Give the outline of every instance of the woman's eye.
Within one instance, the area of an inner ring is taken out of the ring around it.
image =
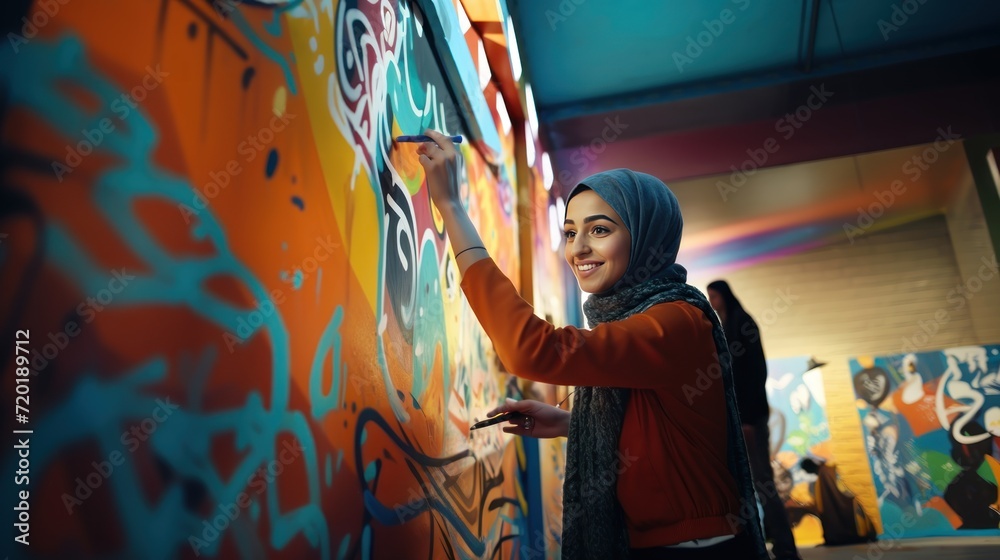
[[[603,226],[595,226],[592,231],[593,234],[605,234],[610,232],[611,231],[607,228]]]
[[[565,239],[571,239],[575,236],[575,232],[573,231],[564,231],[563,235]]]

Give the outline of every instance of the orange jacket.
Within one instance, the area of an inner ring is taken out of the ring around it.
[[[491,259],[481,259],[468,268],[461,285],[471,306],[506,368],[518,377],[553,384],[579,386],[610,386],[632,388],[619,442],[620,462],[616,493],[626,515],[631,547],[638,548],[668,545],[695,539],[736,533],[737,528],[727,520],[727,515],[739,516],[738,488],[727,466],[726,408],[722,380],[709,375],[718,365],[711,323],[700,310],[684,302],[663,303],[621,321],[602,324],[589,331],[571,327],[557,328],[537,316]]]

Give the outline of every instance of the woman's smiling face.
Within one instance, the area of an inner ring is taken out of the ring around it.
[[[572,269],[583,291],[589,293],[602,293],[611,289],[624,275],[629,266],[631,247],[631,236],[622,219],[598,194],[589,189],[578,193],[568,202],[566,218],[564,223],[565,257]]]

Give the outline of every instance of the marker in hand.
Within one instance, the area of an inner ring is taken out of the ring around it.
[[[418,143],[431,142],[435,141],[430,136],[424,135],[405,135],[403,136],[399,136],[395,138],[396,142]],[[448,137],[452,142],[458,144],[462,143],[463,139],[461,135],[457,135]]]
[[[513,411],[506,412],[476,423],[471,426],[469,430],[474,430],[479,429],[501,423],[502,422],[510,420],[520,415],[520,413]]]

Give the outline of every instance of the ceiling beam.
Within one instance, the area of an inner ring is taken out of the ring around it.
[[[812,0],[811,5],[809,26],[807,31],[806,38],[807,49],[804,58],[802,66],[802,71],[805,75],[811,72],[815,50],[815,44],[819,18],[820,0]]]
[[[604,116],[647,107],[665,107],[678,102],[700,103],[707,99],[731,98],[739,104],[740,98],[756,90],[789,88],[804,81],[831,80],[865,73],[876,78],[885,73],[893,73],[893,69],[904,68],[911,72],[925,64],[934,64],[933,59],[953,60],[965,67],[962,59],[974,57],[978,51],[994,51],[1000,47],[1000,33],[971,37],[961,41],[899,50],[839,61],[834,64],[815,66],[810,74],[804,74],[797,68],[763,74],[759,73],[746,76],[733,76],[727,79],[678,87],[661,88],[558,105],[538,105],[538,115],[540,124],[558,128],[560,121],[575,120],[581,118],[600,121]],[[554,147],[564,147],[559,138],[552,138]],[[980,68],[976,72],[983,73],[984,69]]]
[[[688,131],[733,127],[758,121],[774,122],[802,106],[808,99],[812,89],[821,85],[833,92],[828,107],[853,105],[863,101],[890,98],[901,95],[907,96],[924,91],[942,92],[986,88],[996,89],[1000,79],[1000,45],[988,48],[884,66],[832,73],[822,72],[792,81],[775,79],[745,88],[720,88],[712,94],[686,96],[664,101],[632,104],[592,113],[583,113],[558,119],[549,118],[542,123],[544,143],[549,150],[569,149],[587,145],[601,136],[608,120],[625,123],[627,127],[618,135],[619,140],[679,134]],[[966,112],[961,103],[955,107],[938,106],[933,95],[925,99],[926,109],[947,118],[948,110]],[[982,120],[985,127],[999,128],[994,101],[983,108]],[[879,122],[877,128],[893,126],[892,122]],[[907,123],[898,123],[905,129]]]

